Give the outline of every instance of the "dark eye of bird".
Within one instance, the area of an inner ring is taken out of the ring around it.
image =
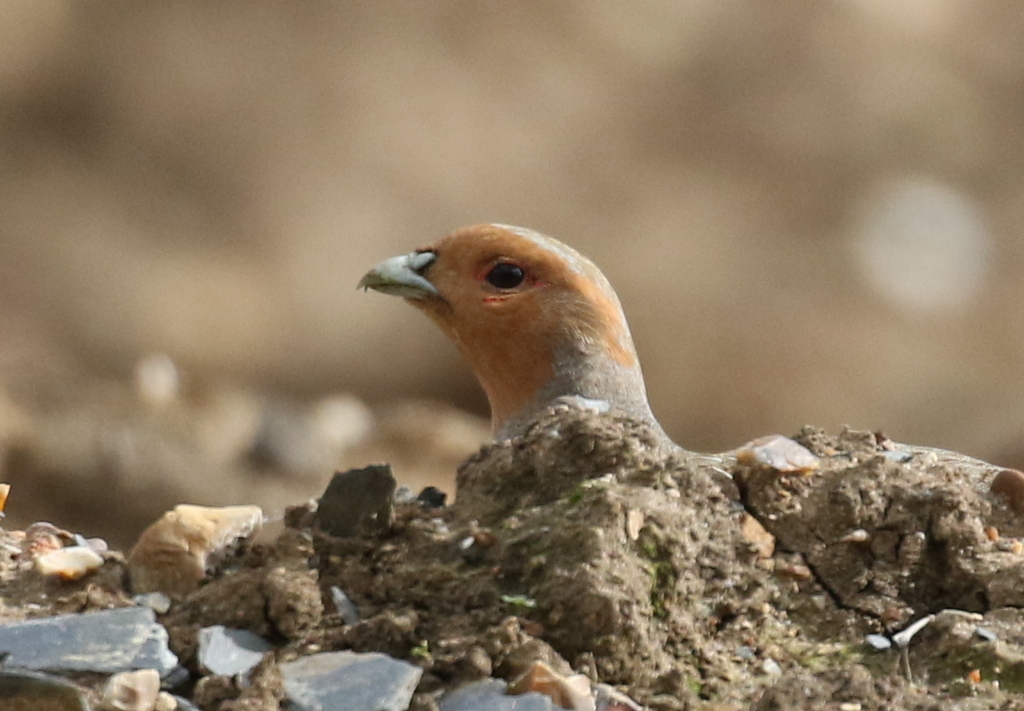
[[[521,285],[525,279],[525,274],[522,268],[513,263],[499,262],[490,271],[486,276],[487,282],[493,286],[500,289],[512,289]]]

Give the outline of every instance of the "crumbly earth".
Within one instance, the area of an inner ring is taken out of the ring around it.
[[[176,652],[198,681],[184,692],[205,709],[279,709],[282,696],[278,661],[325,650],[381,651],[424,668],[413,709],[435,709],[437,692],[488,676],[513,679],[539,658],[561,672],[577,671],[621,689],[651,709],[974,709],[1019,708],[1024,682],[1024,519],[988,487],[999,469],[954,453],[896,445],[871,433],[847,431],[834,436],[806,427],[795,438],[822,458],[819,471],[791,474],[739,464],[733,455],[706,456],[659,448],[657,438],[637,422],[584,412],[560,411],[547,414],[519,440],[486,446],[458,471],[458,502],[440,510],[400,504],[390,531],[375,537],[337,539],[307,527],[309,505],[296,507],[286,518],[290,525],[271,542],[250,544],[163,617]],[[95,577],[73,583],[44,582],[0,546],[0,620],[128,604],[123,561],[116,554]],[[212,623],[251,630],[278,644],[244,690],[225,678],[203,676],[195,661],[197,631]],[[892,635],[925,615],[936,615],[903,649],[876,651],[863,640],[868,633]],[[358,608],[362,621],[347,626],[332,606],[331,587],[341,588]]]

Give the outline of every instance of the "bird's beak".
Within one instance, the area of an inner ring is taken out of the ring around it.
[[[437,253],[430,251],[423,251],[395,257],[385,260],[377,265],[362,277],[357,288],[372,289],[388,294],[414,299],[421,299],[431,296],[440,296],[437,288],[423,276],[423,271],[437,259]]]

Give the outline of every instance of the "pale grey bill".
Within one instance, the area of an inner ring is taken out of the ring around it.
[[[382,261],[361,278],[357,288],[372,289],[388,294],[409,298],[421,298],[440,295],[435,286],[423,276],[420,272],[436,260],[437,254],[427,251],[398,256]]]

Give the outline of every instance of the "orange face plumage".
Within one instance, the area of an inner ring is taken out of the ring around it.
[[[619,300],[604,275],[591,261],[563,243],[528,229],[502,225],[484,224],[463,228],[412,253],[384,261],[365,276],[359,286],[399,295],[426,313],[447,334],[467,360],[489,398],[495,433],[509,436],[535,412],[556,398],[569,396],[604,402],[628,414],[650,417],[636,353]]]

